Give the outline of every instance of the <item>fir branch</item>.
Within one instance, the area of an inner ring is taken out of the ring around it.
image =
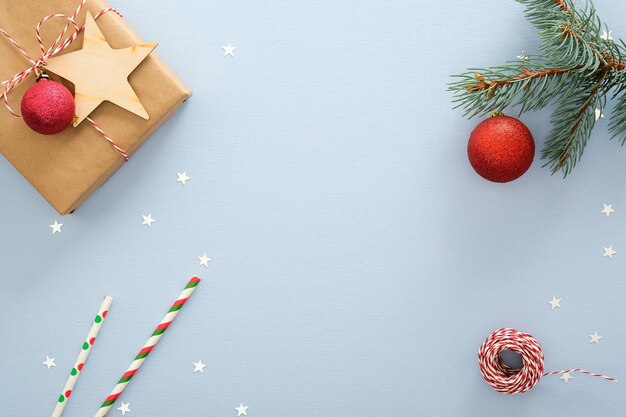
[[[604,107],[606,96],[611,90],[618,100],[609,128],[613,136],[618,138],[622,144],[626,143],[626,62],[625,58],[626,44],[620,40],[614,42],[601,36],[603,26],[591,1],[586,1],[582,8],[576,8],[572,0],[516,0],[525,5],[525,16],[538,29],[541,41],[540,54],[527,61],[510,62],[503,66],[480,69],[470,69],[465,73],[455,76],[456,80],[449,84],[449,89],[454,92],[453,103],[465,109],[465,115],[471,117],[503,110],[508,107],[520,107],[520,114],[530,110],[540,110],[552,102],[557,102],[557,107],[551,118],[552,128],[542,153],[553,173],[560,170],[567,176],[580,159],[595,123],[595,109]]]
[[[539,36],[542,42],[540,47],[541,55],[556,68],[566,68],[575,67],[592,71],[596,70],[605,63],[602,55],[597,51],[599,46],[601,25],[593,7],[588,2],[583,11],[576,10],[570,0],[518,0],[521,4],[526,4],[525,14],[528,20],[539,29]]]
[[[599,94],[603,79],[599,79],[595,85],[582,84],[568,94],[561,97],[560,102],[552,116],[551,120],[553,127],[549,135],[542,153],[542,159],[549,160],[544,166],[550,165],[552,173],[562,170],[565,177],[569,174],[581,157],[595,123],[595,109],[601,106],[602,98]]]
[[[626,94],[623,94],[618,100],[613,110],[610,120],[609,127],[609,131],[611,134],[611,139],[617,139],[620,143],[623,146],[626,141]]]
[[[472,73],[455,76],[461,80],[450,85],[451,90],[460,92],[453,101],[459,104],[455,107],[463,107],[466,111],[465,115],[470,117],[495,111],[500,111],[509,106],[522,105],[524,110],[537,110],[546,106],[568,85],[575,81],[579,77],[575,74],[580,68],[556,68],[544,67],[543,63],[524,62],[517,64],[513,63],[507,67],[496,67],[485,69],[474,69]]]

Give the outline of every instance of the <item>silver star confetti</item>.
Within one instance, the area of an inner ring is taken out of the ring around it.
[[[247,410],[248,406],[244,406],[241,402],[240,405],[234,409],[238,412],[237,416],[246,415],[247,417]]]
[[[42,364],[46,366],[47,366],[48,371],[51,367],[56,367],[55,360],[55,358],[51,358],[46,355],[46,359]]]
[[[595,120],[598,121],[600,119],[605,117],[603,111],[601,109],[597,108],[595,110]]]
[[[191,179],[189,176],[188,177],[186,170],[185,172],[179,173],[177,173],[177,182],[183,183],[182,184],[183,186],[187,184],[185,183]]]
[[[151,214],[146,215],[142,215],[143,220],[142,225],[146,225],[151,228],[152,222],[153,224],[156,220],[152,218]]]
[[[600,212],[606,215],[606,217],[608,217],[613,213],[616,211],[612,208],[612,204],[604,204],[603,202],[603,210]]]
[[[606,41],[613,41],[612,35],[612,31],[609,31],[603,30],[601,36],[600,35],[601,39],[602,39]]]
[[[205,252],[202,256],[198,256],[199,261],[199,265],[203,266],[208,267],[208,264],[212,259],[208,257],[206,253]]]
[[[604,251],[603,257],[608,257],[611,259],[617,252],[614,250],[612,245],[608,246],[610,247],[603,247]]]
[[[589,343],[592,343],[599,344],[599,342],[603,337],[598,334],[596,329],[596,332],[595,330],[594,334],[590,334],[590,339]]]
[[[62,233],[61,227],[65,224],[61,223],[58,223],[56,219],[54,222],[54,224],[48,226],[51,228],[52,228],[52,234],[58,233]]]
[[[202,363],[201,359],[197,362],[193,363],[194,367],[194,373],[198,372],[202,373],[204,372],[204,368],[208,365]]]
[[[229,44],[225,46],[221,47],[224,49],[224,56],[229,56],[234,57],[234,51],[238,48],[233,46],[232,46],[229,41]]]
[[[563,380],[565,383],[566,385],[570,379],[573,379],[570,372],[566,372],[562,374],[562,375],[559,379]]]
[[[123,417],[127,412],[131,412],[130,408],[130,403],[131,402],[127,403],[122,402],[120,407],[117,408],[117,410],[121,412]]]
[[[560,303],[562,299],[560,298],[557,299],[555,296],[553,296],[551,301],[548,301],[549,304],[551,304],[551,309],[553,310],[556,308],[561,308]]]

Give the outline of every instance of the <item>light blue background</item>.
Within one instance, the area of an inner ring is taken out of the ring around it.
[[[494,329],[507,325],[534,334],[544,346],[547,370],[581,367],[626,379],[623,264],[626,254],[626,152],[608,140],[607,119],[600,121],[580,165],[567,180],[549,174],[538,159],[523,178],[505,186],[484,181],[473,172],[466,158],[466,141],[475,123],[451,110],[448,75],[472,66],[498,64],[539,47],[534,29],[522,18],[522,6],[512,1],[492,0],[432,2],[413,0],[361,1],[198,0],[184,1],[114,1],[145,40],[159,40],[158,52],[193,89],[195,95],[116,175],[73,215],[61,219],[6,161],[0,161],[1,276],[0,305],[0,417],[49,416],[102,296],[110,293],[116,301],[66,411],[66,417],[91,417],[191,274],[206,279],[122,397],[132,408],[131,417],[235,417],[234,407],[244,401],[250,417],[397,416],[617,416],[626,408],[623,384],[577,375],[567,386],[556,377],[545,378],[528,394],[507,397],[491,390],[478,371],[476,353],[481,341]],[[619,37],[626,15],[622,1],[597,0],[598,11]],[[541,146],[549,129],[549,111],[523,116]],[[612,202],[617,211],[609,220],[600,213],[603,202]],[[612,244],[618,252],[612,261],[602,257],[602,247]],[[197,257],[205,252],[214,259],[208,269],[198,266]],[[547,302],[554,295],[563,298],[561,310],[551,311]],[[192,178],[185,187],[176,182],[176,173],[186,170]],[[46,354],[55,357],[58,366],[49,371],[41,364]],[[151,213],[157,221],[150,229],[141,225],[141,215]],[[198,358],[209,364],[204,374],[191,373]],[[235,58],[223,57],[222,44],[236,45]],[[59,236],[47,226],[57,219],[65,224]],[[604,337],[597,347],[587,341],[596,329]]]

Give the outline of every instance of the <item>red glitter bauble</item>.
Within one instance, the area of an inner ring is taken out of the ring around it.
[[[45,135],[51,135],[59,133],[65,129],[72,123],[75,113],[75,103],[74,98],[69,90],[63,85],[54,81],[50,81],[45,78],[41,78],[38,82],[27,90],[22,99],[21,106],[21,110],[24,121],[32,130]]]
[[[497,115],[479,123],[471,134],[468,144],[468,154],[471,165],[478,174],[488,180],[502,183],[515,180],[525,173],[531,165],[535,155],[535,145],[533,137],[530,131],[522,122],[515,118],[502,115]]]

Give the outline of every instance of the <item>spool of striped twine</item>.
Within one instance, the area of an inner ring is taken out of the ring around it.
[[[608,376],[583,370],[579,368],[544,373],[544,358],[543,351],[539,343],[532,335],[509,328],[502,328],[492,333],[482,344],[478,353],[479,366],[484,379],[496,391],[508,394],[522,393],[531,389],[544,376],[577,372],[592,376],[599,377],[611,381],[617,381],[616,379]],[[514,368],[506,364],[501,357],[501,352],[508,350],[518,353],[521,357],[523,362],[522,368]]]

